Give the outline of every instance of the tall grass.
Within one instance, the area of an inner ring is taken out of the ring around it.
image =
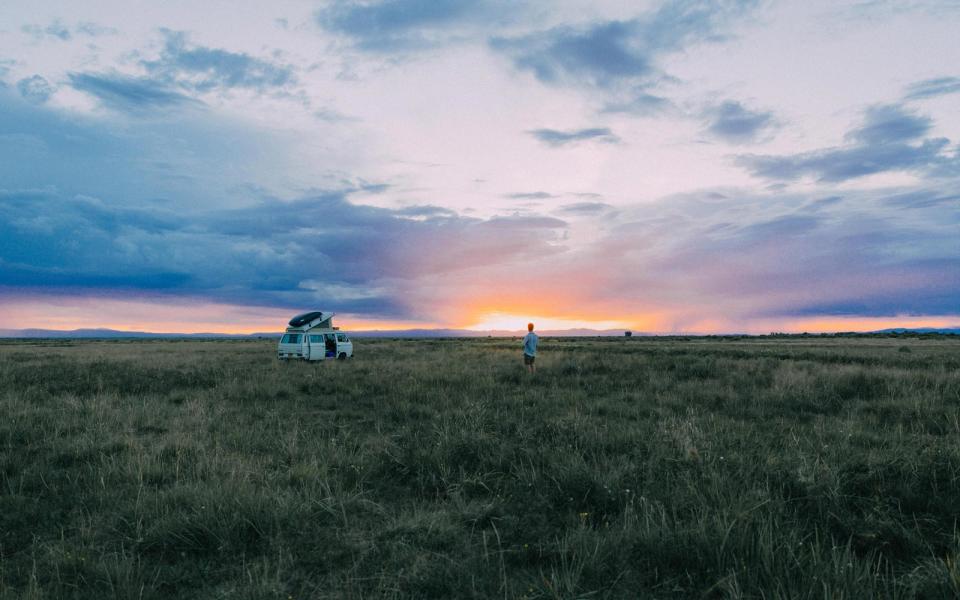
[[[208,598],[415,597],[538,598],[625,597],[951,598],[960,594],[960,339],[645,339],[544,340],[536,376],[524,372],[515,340],[357,340],[357,358],[345,362],[281,364],[270,341],[8,342],[0,349],[0,598]]]

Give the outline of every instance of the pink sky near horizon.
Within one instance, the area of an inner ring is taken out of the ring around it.
[[[59,296],[51,298],[32,295],[18,298],[0,297],[0,330],[37,329],[69,330],[102,328],[123,331],[141,331],[157,333],[265,333],[282,331],[295,312],[288,309],[242,306],[211,302],[190,302],[183,299],[125,299]],[[960,328],[960,315],[875,317],[849,316],[767,319],[740,321],[707,318],[681,323],[673,320],[668,310],[657,314],[619,316],[615,319],[577,318],[552,311],[545,305],[540,311],[514,312],[504,307],[490,306],[459,322],[371,319],[358,315],[342,314],[335,318],[335,323],[346,330],[464,329],[481,331],[492,330],[522,331],[531,320],[539,330],[590,329],[600,330],[621,329],[647,333],[689,333],[710,334],[733,333],[763,334],[773,332],[798,333],[823,333],[853,331],[872,331],[891,328]]]

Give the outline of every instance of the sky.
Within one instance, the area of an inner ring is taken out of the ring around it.
[[[164,332],[256,332],[281,330],[293,314],[310,310],[335,311],[339,325],[355,329],[455,328],[519,330],[532,320],[542,329],[593,328],[658,333],[809,332],[960,326],[960,2],[952,0],[761,1],[323,0],[263,3],[15,0],[0,4],[0,329],[97,327]]]

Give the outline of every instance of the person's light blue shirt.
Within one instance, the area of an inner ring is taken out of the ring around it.
[[[532,356],[536,356],[536,352],[538,341],[538,337],[534,332],[530,332],[523,338],[523,351],[525,355]]]

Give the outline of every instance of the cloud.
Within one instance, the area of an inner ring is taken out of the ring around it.
[[[613,100],[609,102],[603,107],[602,112],[609,113],[622,113],[631,114],[639,116],[648,116],[658,114],[669,108],[673,107],[673,102],[664,97],[655,95],[645,92],[639,92],[623,100]]]
[[[72,27],[66,25],[59,19],[55,19],[45,26],[34,24],[26,24],[21,27],[21,31],[39,40],[45,37],[52,37],[64,41],[70,41],[76,35],[83,35],[91,37],[96,37],[106,35],[111,35],[117,33],[116,29],[99,25],[92,22],[81,22]]]
[[[196,101],[154,79],[128,76],[117,73],[71,73],[68,77],[73,88],[94,96],[109,107],[126,112],[138,112],[196,103]]]
[[[438,274],[423,273],[401,288],[410,299],[436,307],[433,312],[469,323],[490,312],[619,321],[647,331],[769,331],[809,317],[845,315],[884,317],[956,314],[960,295],[960,260],[957,256],[956,230],[960,225],[960,212],[943,210],[957,194],[946,185],[941,188],[924,187],[820,194],[758,193],[735,189],[710,190],[662,198],[655,201],[617,207],[617,218],[592,229],[590,238],[556,253],[545,253],[528,260],[504,260]]]
[[[376,0],[372,2],[359,2],[351,0],[334,0],[331,4],[315,13],[316,22],[326,30],[351,38],[359,49],[372,52],[392,52],[428,48],[455,40],[461,35],[456,26],[468,24],[473,21],[486,22],[489,26],[508,19],[523,8],[523,3],[494,0]]]
[[[487,220],[463,217],[441,207],[423,206],[396,210],[351,204],[348,192],[332,192],[288,202],[268,200],[249,207],[234,209],[175,211],[156,205],[145,208],[122,207],[103,200],[80,196],[69,197],[51,190],[0,191],[0,277],[7,285],[55,293],[57,288],[106,294],[114,290],[140,290],[250,304],[293,307],[316,302],[349,302],[351,312],[403,317],[421,309],[410,305],[395,283],[544,256],[558,251],[559,232],[567,226],[563,220],[540,216],[498,217]]]
[[[822,182],[840,182],[869,175],[891,171],[934,172],[934,166],[945,167],[956,158],[951,159],[942,152],[950,142],[944,138],[927,140],[918,146],[903,144],[890,144],[876,147],[862,146],[828,149],[785,156],[753,155],[742,155],[737,158],[737,163],[746,168],[755,176],[771,179],[794,180],[806,176],[813,177]]]
[[[912,114],[899,105],[873,106],[866,111],[863,124],[847,133],[848,146],[822,149],[809,152],[780,156],[747,154],[738,156],[736,162],[756,176],[770,179],[793,180],[808,176],[823,182],[840,182],[882,172],[901,171],[921,173],[933,176],[947,176],[960,173],[960,156],[947,154],[950,141],[942,137],[919,140],[930,130],[932,123],[929,118]]]
[[[313,116],[320,121],[330,123],[340,123],[357,121],[360,119],[345,114],[335,109],[327,107],[323,107],[313,111]]]
[[[694,0],[681,0],[662,4],[659,9],[634,19],[605,21],[582,26],[562,26],[518,36],[495,36],[490,39],[490,47],[508,57],[517,69],[530,72],[540,81],[548,85],[584,88],[600,92],[607,97],[604,109],[608,112],[623,112],[646,115],[660,111],[671,104],[668,100],[649,91],[660,82],[673,79],[659,68],[658,62],[665,55],[704,41],[718,41],[724,37],[718,32],[725,26],[744,15],[757,4],[752,0],[709,2]]]
[[[533,192],[522,192],[505,194],[504,197],[513,199],[528,200],[548,199],[557,197],[556,195],[543,191],[537,191]]]
[[[944,95],[956,93],[960,93],[960,78],[954,77],[943,77],[939,78],[929,79],[914,83],[908,86],[905,98],[909,100],[924,99]]]
[[[93,37],[108,35],[114,35],[118,33],[117,29],[110,27],[100,25],[96,23],[87,21],[78,23],[74,30],[75,32]]]
[[[47,101],[54,91],[53,88],[46,79],[38,75],[33,76],[19,80],[17,83],[17,88],[23,98],[33,103],[41,104]]]
[[[414,218],[431,217],[456,217],[456,212],[447,208],[431,205],[413,205],[401,208],[395,210],[395,215]]]
[[[902,105],[881,105],[867,108],[863,125],[849,132],[845,138],[864,145],[879,145],[916,140],[926,134],[932,128],[932,120],[928,117],[918,115],[908,112]]]
[[[653,72],[649,56],[639,48],[633,46],[639,24],[635,22],[610,21],[581,30],[564,27],[515,38],[493,38],[490,44],[493,48],[510,56],[518,69],[531,71],[540,81],[548,84],[575,83],[601,87],[608,87],[624,79],[648,76]]]
[[[538,140],[552,147],[558,147],[579,142],[590,140],[606,143],[619,143],[620,139],[608,128],[605,127],[601,128],[590,128],[566,131],[551,129],[541,129],[531,130],[527,132]]]
[[[63,41],[67,41],[72,38],[72,34],[69,28],[63,25],[61,21],[57,19],[44,26],[33,24],[26,24],[21,27],[21,31],[32,36],[38,40],[46,36],[54,37]]]
[[[242,187],[250,183],[281,190],[283,181],[296,175],[287,161],[291,153],[288,136],[267,128],[220,115],[187,98],[165,96],[172,91],[139,82],[108,76],[75,78],[78,86],[100,95],[135,119],[119,119],[111,112],[81,115],[50,103],[39,104],[22,101],[15,87],[0,91],[0,131],[8,140],[0,145],[0,187],[15,189],[55,186],[64,193],[123,199],[123,203],[150,203],[160,199],[185,206],[248,202],[263,195]]]
[[[280,65],[253,57],[245,53],[239,53],[189,44],[187,33],[163,29],[165,44],[159,58],[153,61],[144,61],[143,65],[153,77],[177,85],[182,89],[203,92],[219,89],[243,88],[263,92],[287,87],[297,82],[292,67]]]
[[[574,215],[579,215],[586,216],[595,215],[607,211],[613,207],[608,204],[600,202],[579,202],[562,205],[558,210],[558,212]]]
[[[568,222],[536,214],[486,219],[465,217],[437,206],[413,206],[395,210],[355,204],[348,199],[359,189],[322,193],[292,201],[265,200],[243,208],[175,210],[162,204],[126,207],[104,199],[66,195],[52,188],[0,192],[0,281],[34,293],[114,296],[120,293],[157,293],[174,298],[200,298],[235,304],[289,308],[315,304],[383,318],[463,319],[469,308],[524,306],[524,310],[579,311],[586,315],[657,315],[658,330],[688,329],[710,317],[733,323],[827,315],[952,314],[960,298],[960,264],[956,252],[956,231],[960,223],[955,191],[946,186],[816,194],[754,194],[736,189],[708,190],[620,208],[616,223],[609,223],[586,243],[571,247],[563,240]],[[597,201],[563,205],[558,212],[574,217],[598,215],[611,207]]]
[[[201,105],[194,95],[218,90],[247,89],[259,93],[272,92],[286,95],[297,80],[292,68],[261,60],[244,53],[235,53],[224,50],[191,45],[185,33],[162,29],[165,42],[159,57],[155,60],[142,60],[140,64],[145,70],[147,75],[135,75],[116,73],[70,73],[69,78],[72,87],[96,97],[109,107],[121,111],[141,114],[147,111],[190,104]]]
[[[745,322],[763,317],[780,318],[843,313],[876,316],[956,314],[960,297],[960,269],[955,232],[960,223],[960,212],[943,210],[944,203],[956,203],[949,188],[921,187],[912,189],[836,193],[827,198],[783,193],[768,195],[726,189],[722,196],[700,193],[675,196],[624,210],[611,230],[577,256],[566,255],[549,278],[574,277],[574,273],[589,273],[591,283],[585,290],[602,289],[601,296],[577,298],[578,306],[596,305],[604,297],[652,311],[676,311],[677,323],[690,323],[709,318]]]
[[[844,18],[861,22],[865,19],[880,19],[889,18],[912,12],[924,12],[935,17],[944,17],[956,12],[960,8],[954,0],[864,0],[851,5],[840,4],[836,10],[837,14]]]
[[[774,125],[772,112],[755,111],[747,108],[737,101],[727,100],[705,111],[704,116],[707,121],[706,131],[711,135],[727,142],[737,144],[755,141],[760,134],[769,129]]]

